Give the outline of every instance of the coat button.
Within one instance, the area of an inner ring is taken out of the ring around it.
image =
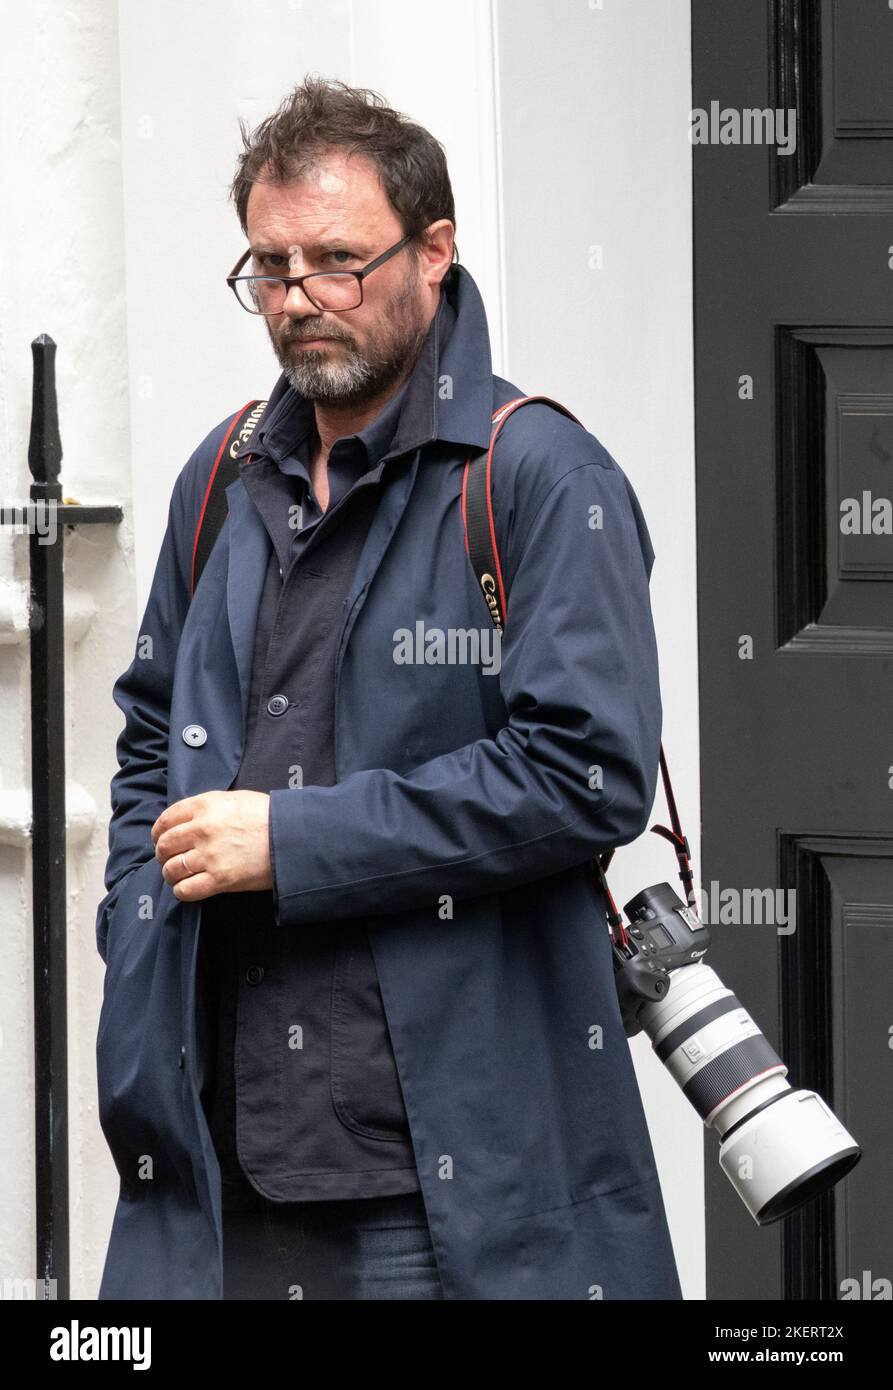
[[[207,740],[207,732],[202,726],[195,724],[190,724],[185,727],[182,732],[182,739],[188,745],[194,747],[201,747]]]
[[[252,965],[247,968],[245,976],[246,980],[249,985],[256,985],[260,983],[264,976],[264,970],[262,966],[258,965]]]
[[[268,701],[267,706],[268,712],[274,716],[279,716],[285,713],[289,706],[289,702],[286,696],[280,694],[276,694]]]
[[[186,1051],[185,1046],[181,1046],[180,1050],[179,1063],[179,1068],[184,1070],[185,1066],[185,1055]]]

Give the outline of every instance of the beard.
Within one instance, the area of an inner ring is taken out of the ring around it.
[[[326,406],[351,407],[376,399],[412,367],[430,326],[425,318],[419,287],[421,282],[418,268],[414,267],[407,276],[395,298],[384,306],[383,319],[375,340],[362,350],[335,317],[325,326],[317,328],[317,320],[309,318],[301,321],[288,320],[279,334],[274,334],[270,319],[266,321],[275,353],[285,376],[292,388],[308,400]],[[337,339],[340,345],[295,349],[291,345],[315,336]]]

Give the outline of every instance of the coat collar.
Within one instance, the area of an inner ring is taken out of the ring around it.
[[[440,301],[416,364],[406,383],[370,424],[356,436],[366,445],[369,458],[376,458],[375,444],[398,413],[396,432],[383,461],[435,441],[453,442],[481,449],[488,447],[493,406],[491,353],[485,308],[477,285],[463,265],[454,265],[442,283]],[[283,372],[276,382],[257,431],[234,452],[235,459],[270,457],[280,465],[313,428],[313,405],[289,384]]]
[[[438,386],[429,399],[424,429],[410,447],[424,444],[436,439],[470,446],[479,449],[488,449],[492,427],[491,420],[494,407],[491,351],[486,313],[480,292],[470,273],[460,264],[456,264],[446,278],[443,291],[457,313],[455,327],[438,362]]]

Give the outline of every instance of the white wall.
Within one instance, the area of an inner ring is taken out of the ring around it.
[[[66,595],[82,636],[69,656],[69,777],[83,841],[70,847],[73,1293],[94,1298],[118,1184],[96,1120],[94,1043],[103,974],[92,933],[107,845],[108,791],[121,716],[111,701],[111,682],[130,661],[177,473],[210,427],[253,395],[267,395],[279,373],[264,327],[240,312],[223,280],[244,244],[228,191],[239,147],[238,116],[257,124],[308,71],[375,88],[427,126],[446,146],[457,201],[457,244],[487,303],[495,370],[531,392],[552,394],[570,407],[618,458],[639,494],[658,554],[651,588],[661,648],[667,752],[698,868],[689,160],[689,21],[687,0],[637,0],[636,6],[571,0],[455,0],[446,11],[432,0],[122,0],[82,0],[77,9],[42,0],[24,10],[3,9],[2,46],[18,54],[18,68],[1,86],[0,149],[20,191],[0,230],[0,251],[18,246],[19,288],[0,278],[0,396],[5,498],[25,492],[31,337],[46,330],[59,340],[65,490],[129,504],[122,534],[69,541]],[[5,749],[0,797],[13,793],[5,837],[0,813],[0,899],[14,927],[2,936],[1,1161],[15,1188],[0,1228],[0,1272],[31,1272],[31,1163],[30,950],[25,829],[14,821],[27,794],[27,670],[21,641],[27,540],[0,545],[0,680],[17,732]],[[700,1125],[639,1038],[633,1044],[685,1293],[703,1297],[703,1220]],[[675,862],[667,844],[652,836],[618,855],[610,877],[619,902],[650,881],[675,880]],[[592,245],[603,246],[604,270],[589,268]],[[66,274],[48,282],[32,271],[38,266]],[[667,820],[660,796],[652,819]]]
[[[49,0],[5,5],[0,12],[0,159],[4,173],[0,237],[0,490],[5,507],[25,500],[30,482],[27,454],[31,407],[31,340],[45,332],[57,342],[57,382],[64,457],[61,476],[65,494],[81,501],[129,501],[130,480],[116,11],[113,0],[81,0],[75,8]],[[117,1180],[96,1116],[95,1040],[104,968],[97,953],[93,928],[105,861],[109,778],[115,769],[114,736],[120,722],[110,694],[112,681],[129,661],[135,639],[130,521],[119,529],[92,526],[65,539],[68,858],[68,1001],[71,1237],[74,1296],[95,1296]],[[0,533],[0,684],[4,732],[0,772],[0,1160],[3,1200],[0,1216],[0,1279],[34,1276],[33,992],[31,926],[29,661],[27,620],[28,537]]]

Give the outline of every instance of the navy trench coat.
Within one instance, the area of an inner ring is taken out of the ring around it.
[[[492,410],[525,392],[493,374],[484,306],[472,276],[457,266],[453,291],[458,320],[439,363],[439,388],[420,436],[383,475],[381,496],[344,610],[336,663],[336,785],[272,790],[270,822],[282,932],[300,932],[305,922],[365,921],[377,969],[444,1296],[477,1300],[680,1299],[681,1293],[650,1139],[617,1001],[602,895],[589,863],[595,853],[633,841],[647,826],[658,775],[661,703],[648,585],[654,554],[637,500],[620,467],[592,434],[543,403],[529,404],[508,419],[494,449],[494,518],[509,595],[506,629],[496,663],[436,659],[449,651],[450,630],[492,634],[489,614],[465,552],[460,500],[464,459],[488,445]],[[202,904],[180,902],[162,878],[149,829],[164,807],[186,796],[230,786],[241,761],[256,614],[271,541],[240,478],[227,487],[229,515],[190,605],[191,547],[210,471],[233,414],[212,430],[179,473],[134,659],[112,692],[126,719],[117,747],[104,897],[96,915],[97,946],[107,966],[97,1040],[98,1116],[121,1180],[99,1298],[220,1299],[222,1292],[221,1177],[199,1095],[205,1070],[196,1025],[196,967]],[[200,745],[182,736],[194,724],[207,733]],[[413,661],[406,661],[406,630],[418,639]]]

